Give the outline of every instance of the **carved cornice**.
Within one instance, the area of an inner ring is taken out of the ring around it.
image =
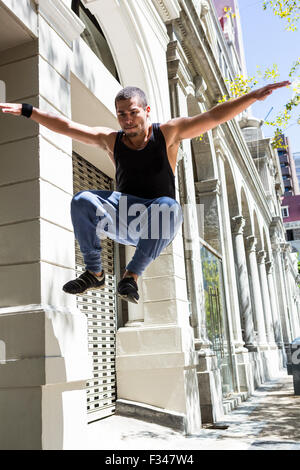
[[[232,218],[232,233],[235,235],[242,235],[244,230],[245,222],[245,218],[241,215],[239,215]]]

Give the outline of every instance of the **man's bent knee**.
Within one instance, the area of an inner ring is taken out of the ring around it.
[[[71,204],[71,210],[78,209],[86,207],[86,204],[89,204],[91,201],[91,193],[88,191],[86,189],[75,194],[72,199]]]
[[[178,229],[182,221],[182,212],[181,207],[178,202],[174,199],[167,197],[161,197],[157,198],[151,206],[151,238],[154,239],[158,238],[167,239],[173,239],[175,233]]]

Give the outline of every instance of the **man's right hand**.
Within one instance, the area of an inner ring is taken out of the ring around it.
[[[0,103],[0,110],[4,113],[8,113],[17,116],[21,115],[22,108],[22,104],[4,103]]]

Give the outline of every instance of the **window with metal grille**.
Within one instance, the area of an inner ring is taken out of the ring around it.
[[[116,281],[114,263],[114,242],[109,239],[101,240],[102,249],[101,254],[103,267],[106,275],[106,284],[103,290],[90,290],[86,293],[76,297],[78,308],[87,316],[88,324],[88,335],[89,351],[93,359],[93,378],[87,382],[87,401],[88,423],[115,413],[115,407],[116,392],[115,357],[116,319]],[[74,194],[80,191],[92,189],[105,190],[112,190],[112,180],[73,151],[73,184]],[[76,275],[80,275],[85,269],[82,255],[76,240],[75,244],[76,262]]]

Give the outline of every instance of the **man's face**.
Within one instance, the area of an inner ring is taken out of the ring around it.
[[[147,121],[150,111],[150,107],[143,108],[138,97],[134,97],[127,100],[121,100],[116,103],[116,110],[119,123],[122,129],[128,137],[134,137],[140,135],[144,133],[147,127]]]

